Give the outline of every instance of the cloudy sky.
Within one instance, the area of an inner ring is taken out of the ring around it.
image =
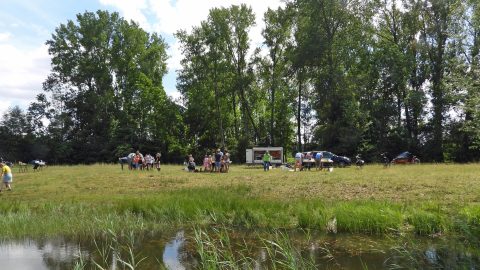
[[[189,29],[207,17],[210,8],[244,3],[251,6],[257,17],[257,24],[250,34],[252,46],[261,46],[262,15],[269,7],[273,9],[283,5],[281,0],[138,0],[0,0],[0,116],[11,106],[18,105],[25,109],[35,98],[37,94],[42,92],[42,83],[50,72],[50,59],[45,41],[49,39],[57,26],[70,20],[75,20],[75,15],[87,11],[95,11],[99,9],[119,12],[125,19],[137,21],[146,31],[160,33],[170,45],[169,53],[170,57],[168,64],[169,72],[164,79],[164,84],[167,94],[176,97],[178,93],[175,86],[176,74],[181,57],[178,44],[172,34],[179,29]]]

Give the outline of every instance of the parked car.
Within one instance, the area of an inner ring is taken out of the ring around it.
[[[391,162],[393,164],[416,164],[420,163],[420,159],[419,159],[414,155],[411,153],[407,151],[405,151],[396,156]]]
[[[313,162],[314,164],[314,158],[316,154],[316,153],[321,152],[324,160],[325,159],[331,160],[333,161],[333,165],[336,166],[341,167],[350,166],[352,162],[351,159],[345,156],[339,156],[333,153],[326,151],[312,151],[303,153],[306,156],[307,153],[311,153],[312,158],[309,160],[304,158],[304,163],[307,162]]]

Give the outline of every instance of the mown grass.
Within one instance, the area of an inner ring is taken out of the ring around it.
[[[119,166],[107,165],[50,167],[40,172],[16,173],[14,168],[14,191],[0,193],[0,225],[3,229],[2,237],[11,238],[56,235],[86,235],[107,230],[117,232],[123,230],[154,230],[166,226],[222,224],[247,228],[305,228],[327,231],[374,234],[405,233],[424,235],[459,235],[476,242],[480,231],[480,164],[465,165],[440,165],[396,166],[386,169],[379,166],[367,166],[361,170],[353,168],[335,169],[333,173],[317,172],[293,172],[274,170],[265,173],[263,170],[234,166],[229,174],[191,173],[183,172],[180,166],[164,166],[161,172],[151,171],[121,171]]]

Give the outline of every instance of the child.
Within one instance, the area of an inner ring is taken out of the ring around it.
[[[141,155],[139,151],[136,151],[136,153],[133,159],[133,163],[135,164],[135,169],[142,169],[143,161],[144,160],[143,155]]]
[[[188,156],[188,160],[187,167],[189,172],[194,172],[195,170],[195,168],[196,164],[195,164],[193,156],[191,154]]]
[[[295,154],[295,164],[294,171],[296,171],[297,167],[301,172],[303,168],[302,167],[303,160],[304,156],[303,153],[299,152]]]
[[[222,156],[220,163],[220,172],[226,172],[225,161],[224,156]]]
[[[215,167],[215,161],[213,157],[211,156],[213,155],[209,155],[210,167],[210,172],[213,172]]]
[[[208,155],[205,155],[203,162],[204,170],[206,173],[210,168],[210,166],[211,162]]]
[[[160,164],[161,166],[161,153],[157,153],[155,157],[155,162],[157,170],[158,171],[162,170],[161,169]]]
[[[12,183],[13,179],[12,173],[10,167],[5,164],[6,163],[1,162],[0,164],[1,174],[3,177],[3,182],[8,191],[10,191],[12,190],[11,185],[11,181]],[[0,191],[1,193],[1,188]]]
[[[224,162],[224,166],[225,172],[229,172],[230,159],[230,155],[226,150],[225,153],[223,157]]]

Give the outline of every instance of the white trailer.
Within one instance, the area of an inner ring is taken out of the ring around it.
[[[284,163],[283,147],[255,147],[251,149],[246,149],[246,163],[249,164],[261,164],[263,163],[262,158],[266,151],[270,151],[269,152],[272,157],[271,165],[272,164],[276,164],[280,165]]]

